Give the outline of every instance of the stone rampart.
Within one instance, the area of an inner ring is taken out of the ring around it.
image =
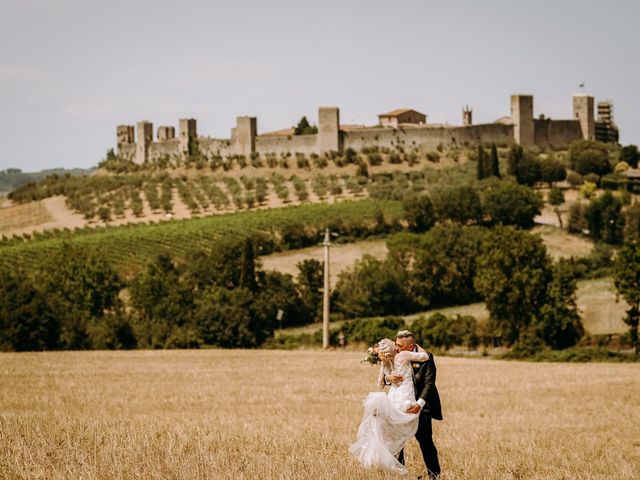
[[[567,148],[572,141],[582,139],[582,130],[579,120],[564,120],[536,119],[534,122],[534,137],[535,145],[541,148],[551,148],[558,149]]]
[[[270,154],[270,153],[278,155],[290,153],[293,155],[296,153],[301,153],[307,156],[313,153],[319,154],[319,150],[317,146],[317,135],[311,133],[310,135],[268,136],[256,137],[256,152],[262,155]]]
[[[419,124],[407,126],[340,129],[340,113],[338,107],[320,107],[318,114],[318,133],[310,135],[258,135],[258,123],[256,117],[244,116],[238,117],[229,139],[217,139],[197,136],[196,119],[180,119],[179,138],[173,138],[174,132],[173,127],[162,126],[159,132],[159,142],[153,142],[153,125],[149,122],[138,122],[133,143],[134,127],[130,125],[120,125],[116,127],[116,137],[119,156],[139,162],[164,156],[183,158],[190,148],[191,139],[197,139],[200,152],[208,157],[216,156],[245,155],[290,154],[321,155],[336,151],[341,152],[348,148],[359,151],[365,148],[375,147],[411,151],[431,151],[441,147],[464,147],[468,148],[495,143],[499,145],[519,144],[524,147],[537,146],[541,148],[566,148],[572,141],[582,138],[593,138],[595,121],[593,117],[593,97],[584,94],[573,97],[573,119],[563,120],[534,119],[534,104],[532,95],[512,95],[511,100],[511,117],[493,123],[472,125],[470,106],[464,109],[464,126]]]
[[[481,144],[495,143],[500,144],[513,144],[513,126],[498,124],[480,124],[464,127],[441,127],[425,126],[401,128],[379,128],[344,131],[344,147],[359,151],[365,148],[375,146],[382,148],[396,149],[400,147],[406,151],[410,151],[416,148],[420,151],[432,151],[440,147],[474,147]]]

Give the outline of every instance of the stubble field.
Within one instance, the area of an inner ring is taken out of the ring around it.
[[[69,352],[0,355],[0,478],[110,478],[321,479],[372,479],[397,478],[389,474],[362,470],[349,456],[346,450],[355,437],[361,414],[361,399],[374,388],[375,368],[359,364],[360,353],[349,352],[219,351]],[[436,358],[445,421],[434,423],[436,445],[440,452],[444,479],[637,479],[640,471],[640,364],[550,364],[512,363],[482,359]],[[408,449],[408,466],[413,476],[423,473],[417,443],[412,439]]]

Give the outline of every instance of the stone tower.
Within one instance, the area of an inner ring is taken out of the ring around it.
[[[182,153],[188,152],[189,140],[191,138],[197,138],[196,119],[179,119],[179,151]]]
[[[462,109],[463,115],[463,126],[471,126],[472,124],[472,115],[473,111],[472,108],[467,105]]]
[[[147,160],[149,147],[153,140],[153,123],[146,121],[137,122],[137,136],[135,158],[135,162],[139,164],[143,163]]]
[[[159,126],[157,132],[157,138],[159,142],[161,142],[175,138],[175,128],[172,126]]]
[[[319,112],[319,120],[317,141],[318,153],[322,154],[328,152],[333,151],[342,152],[342,147],[340,139],[339,122],[339,109],[336,107],[320,107]]]
[[[257,123],[257,117],[242,116],[237,118],[237,121],[235,131],[235,153],[239,155],[249,156],[250,154],[254,153],[256,149]]]
[[[574,119],[579,120],[583,139],[595,139],[594,101],[593,97],[586,94],[575,94],[573,97],[573,105]]]
[[[534,145],[534,133],[533,110],[533,95],[511,95],[511,114],[514,131],[514,141],[525,149]]]
[[[130,125],[119,125],[116,130],[117,138],[117,147],[118,155],[121,155],[121,150],[124,145],[131,145],[135,143],[135,131],[134,126]]]

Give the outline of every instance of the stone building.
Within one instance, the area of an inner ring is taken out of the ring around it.
[[[518,144],[522,146],[559,149],[565,148],[574,140],[599,138],[612,142],[618,131],[613,121],[611,108],[606,108],[603,101],[598,106],[598,123],[594,117],[594,98],[582,93],[573,97],[573,114],[570,119],[534,118],[534,96],[525,94],[511,95],[511,114],[492,123],[472,124],[472,111],[470,107],[463,108],[463,124],[459,126],[447,124],[427,124],[425,115],[409,109],[379,115],[380,124],[371,126],[341,124],[338,107],[321,107],[318,112],[318,134],[293,135],[287,130],[260,135],[257,117],[245,116],[237,117],[235,127],[231,129],[230,137],[221,139],[198,135],[196,119],[180,119],[178,139],[173,127],[163,126],[158,129],[157,142],[153,142],[153,125],[149,122],[139,122],[136,129],[130,125],[121,125],[116,128],[118,155],[140,163],[164,157],[179,159],[189,153],[190,146],[195,145],[204,157],[240,155],[320,155],[343,151],[349,148],[359,151],[365,148],[378,147],[392,150],[401,148],[405,151],[427,152],[443,147],[460,147],[469,148],[494,143],[504,146]],[[397,126],[383,125],[382,118],[397,122]]]
[[[397,128],[401,125],[406,124],[406,125],[415,124],[426,124],[426,115],[411,109],[397,109],[390,112],[381,114],[378,115],[379,123],[382,127],[388,127]]]

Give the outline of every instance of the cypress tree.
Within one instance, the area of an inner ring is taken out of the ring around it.
[[[524,154],[523,150],[521,146],[510,147],[508,158],[508,162],[507,173],[510,175],[517,176],[519,166],[520,162],[523,158]]]
[[[476,176],[477,180],[481,180],[486,178],[486,170],[487,172],[486,163],[486,154],[483,147],[479,145],[477,155],[477,167]]]
[[[255,254],[252,240],[247,237],[243,243],[242,260],[240,276],[240,287],[245,288],[253,292],[257,291],[255,260]]]
[[[501,179],[499,163],[499,159],[496,145],[494,142],[491,147],[490,162],[490,175]]]

